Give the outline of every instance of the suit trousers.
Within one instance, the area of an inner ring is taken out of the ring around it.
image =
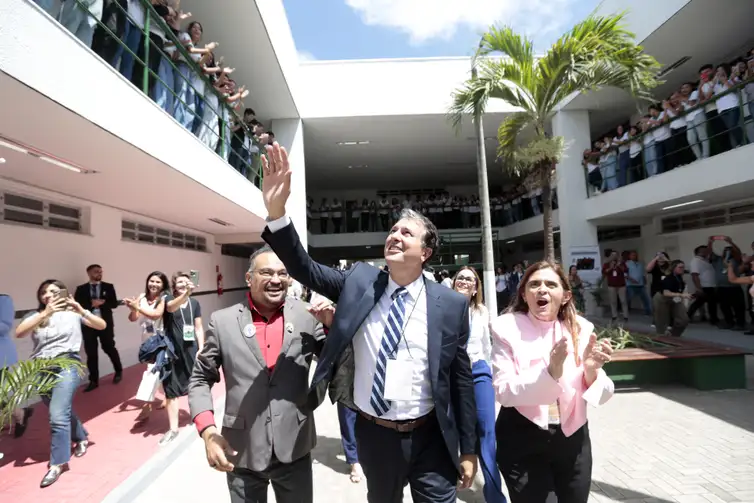
[[[290,463],[282,463],[274,457],[266,470],[259,472],[237,467],[231,472],[227,473],[227,482],[230,494],[230,503],[267,503],[268,487],[271,482],[277,503],[313,503],[313,482],[311,453],[300,458]]]
[[[99,366],[98,362],[99,352],[99,344],[101,344],[103,350],[109,357],[116,373],[122,372],[122,366],[118,352],[116,348],[113,329],[109,327],[102,331],[93,329],[86,327],[82,327],[82,333],[84,342],[84,346],[87,357],[87,365],[90,381],[97,383],[99,380]]]
[[[591,443],[587,423],[569,437],[564,435],[559,425],[551,425],[545,430],[541,429],[513,408],[502,407],[496,423],[497,447],[497,459],[499,467],[508,488],[510,503],[546,503],[549,493],[554,492],[559,503],[587,503],[591,484],[592,462]]]
[[[449,454],[435,415],[434,410],[426,422],[410,432],[403,433],[375,424],[358,413],[355,429],[359,459],[367,480],[367,503],[403,503],[403,488],[409,483],[414,503],[454,503],[456,499],[456,489],[459,473]]]

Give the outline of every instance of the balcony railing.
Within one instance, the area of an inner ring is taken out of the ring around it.
[[[201,141],[257,187],[261,188],[262,174],[260,152],[263,148],[247,123],[243,121],[231,103],[240,104],[240,95],[230,85],[218,90],[214,82],[221,80],[224,69],[216,65],[207,72],[208,65],[200,65],[149,0],[141,0],[144,18],[136,20],[130,13],[125,1],[106,2],[104,13],[92,12],[98,3],[90,0],[66,0],[59,12],[53,12],[54,1],[49,0],[33,0],[42,8],[93,50],[184,127],[196,135]],[[220,80],[208,75],[221,75]],[[209,61],[214,64],[214,56],[210,56]],[[167,9],[159,4],[158,9]]]
[[[652,127],[641,133],[629,137],[629,141],[620,146],[613,146],[601,154],[595,154],[588,163],[586,153],[583,165],[588,198],[683,167],[699,160],[754,142],[754,92],[748,94],[745,87],[754,85],[754,77],[738,84],[706,101],[684,111],[664,124]],[[727,95],[738,101],[736,106],[708,116],[705,109]],[[668,128],[670,135],[663,139],[657,140],[657,134],[663,128]],[[685,128],[672,128],[671,123],[677,120],[684,120]]]

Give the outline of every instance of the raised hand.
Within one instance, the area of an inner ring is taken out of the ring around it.
[[[322,299],[308,307],[308,311],[321,323],[328,328],[332,325],[335,309],[332,303],[326,299]]]
[[[563,366],[568,353],[567,341],[565,337],[561,337],[561,339],[555,343],[551,351],[550,358],[550,362],[548,366],[548,371],[555,381],[563,375]]]
[[[270,219],[275,220],[281,218],[285,215],[285,205],[290,194],[290,189],[291,171],[286,150],[276,142],[266,146],[266,153],[261,156],[264,173],[262,190],[265,205]]]
[[[597,341],[597,334],[592,333],[589,342],[585,351],[584,368],[587,373],[595,373],[607,363],[610,361],[613,350],[610,340],[607,338]]]

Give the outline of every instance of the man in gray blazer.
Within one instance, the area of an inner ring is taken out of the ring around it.
[[[317,442],[312,405],[307,403],[309,369],[313,356],[319,354],[325,338],[323,327],[308,310],[305,302],[285,296],[291,279],[283,264],[271,249],[265,247],[252,254],[246,280],[250,290],[244,302],[213,313],[210,319],[204,348],[197,356],[189,386],[189,402],[191,414],[198,431],[204,441],[209,466],[226,473],[232,503],[267,501],[267,489],[271,481],[278,503],[305,503],[313,500],[312,462],[310,452]],[[215,425],[211,388],[219,379],[222,366],[226,390],[225,411],[220,434]],[[319,310],[316,316],[326,319]]]

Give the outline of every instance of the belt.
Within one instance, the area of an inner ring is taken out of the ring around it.
[[[365,413],[363,411],[359,411],[360,415],[369,421],[380,426],[399,432],[404,433],[410,432],[426,423],[430,418],[434,411],[416,419],[395,421],[378,418]]]

